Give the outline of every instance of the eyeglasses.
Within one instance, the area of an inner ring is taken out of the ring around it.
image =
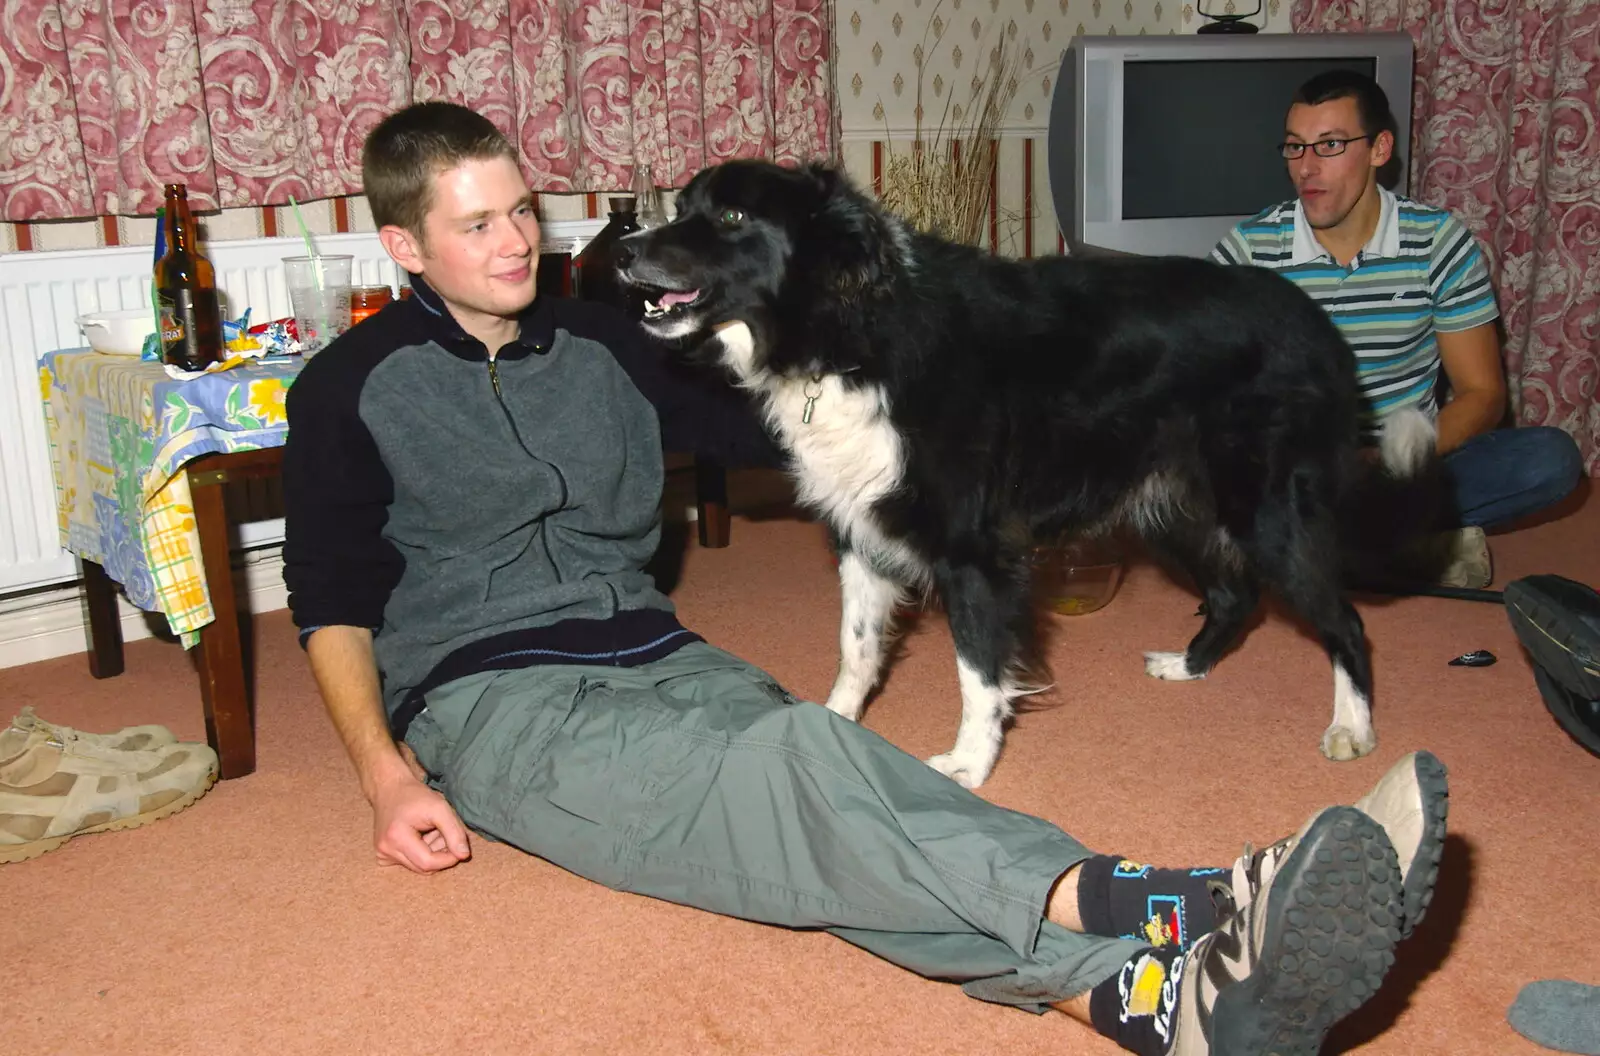
[[[1279,146],[1282,157],[1291,161],[1302,157],[1307,147],[1311,147],[1315,155],[1321,157],[1333,157],[1343,154],[1350,143],[1374,138],[1374,133],[1355,137],[1320,140],[1310,144],[1294,142],[1283,142]]]

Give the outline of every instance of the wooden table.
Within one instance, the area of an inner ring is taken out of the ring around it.
[[[133,357],[100,355],[83,348],[46,353],[39,366],[64,547],[82,561],[91,675],[112,678],[123,670],[118,593],[144,612],[160,613],[191,654],[198,671],[208,740],[219,756],[221,778],[240,777],[256,768],[252,711],[230,555],[230,519],[222,487],[229,481],[279,477],[286,436],[285,397],[301,366],[299,359],[260,360],[190,380],[172,379],[161,365]]]
[[[208,742],[219,755],[219,776],[226,780],[253,773],[256,763],[252,685],[245,668],[240,608],[231,567],[228,517],[223,498],[223,486],[233,481],[276,477],[281,473],[282,447],[201,456],[185,466],[192,496],[206,582],[217,617],[199,631],[200,643],[191,653],[198,673]],[[89,668],[95,679],[119,676],[124,670],[123,645],[117,602],[118,586],[97,563],[84,559],[84,606],[90,631]]]

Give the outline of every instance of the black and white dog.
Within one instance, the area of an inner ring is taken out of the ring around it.
[[[1334,663],[1333,718],[1320,743],[1328,759],[1351,760],[1372,751],[1371,676],[1362,622],[1341,589],[1341,567],[1364,478],[1381,477],[1396,489],[1433,463],[1434,426],[1421,414],[1399,416],[1381,439],[1382,466],[1372,466],[1358,454],[1358,398],[1352,354],[1324,312],[1290,282],[1271,271],[1184,258],[1008,260],[911,231],[832,169],[740,161],[702,171],[680,192],[675,220],[621,241],[618,274],[648,300],[643,325],[651,334],[708,351],[760,402],[770,428],[790,455],[800,498],[827,519],[837,539],[843,597],[840,669],[826,706],[855,720],[880,677],[892,611],[907,591],[937,590],[947,611],[958,658],[963,713],[955,745],[929,763],[968,788],[982,784],[997,760],[1032,620],[1029,551],[1038,541],[1126,524],[1192,579],[1205,597],[1205,622],[1184,652],[1146,652],[1146,672],[1167,681],[1202,678],[1235,640],[1268,587],[1313,627]]]

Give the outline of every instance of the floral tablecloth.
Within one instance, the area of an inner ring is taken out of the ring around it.
[[[138,608],[163,613],[186,648],[197,644],[199,630],[215,618],[206,583],[187,476],[180,471],[186,462],[202,455],[281,446],[287,437],[285,396],[303,361],[297,356],[254,361],[188,381],[172,380],[160,364],[84,350],[62,350],[46,354],[40,362],[40,380],[54,471],[62,545],[72,553],[102,565]]]

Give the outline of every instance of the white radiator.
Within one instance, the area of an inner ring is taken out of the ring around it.
[[[75,559],[60,548],[53,481],[38,376],[38,359],[49,351],[87,345],[74,320],[85,311],[140,307],[148,304],[148,282],[153,262],[151,246],[0,254],[0,443],[0,596],[79,578]],[[230,318],[250,306],[252,323],[291,315],[280,259],[306,252],[302,239],[281,237],[212,243],[207,247]],[[316,236],[318,252],[351,254],[355,259],[354,282],[398,286],[402,277],[373,232]],[[568,239],[575,248],[605,225],[602,220],[550,221],[543,225],[547,243]],[[281,520],[240,526],[239,544],[248,548],[281,541]]]

